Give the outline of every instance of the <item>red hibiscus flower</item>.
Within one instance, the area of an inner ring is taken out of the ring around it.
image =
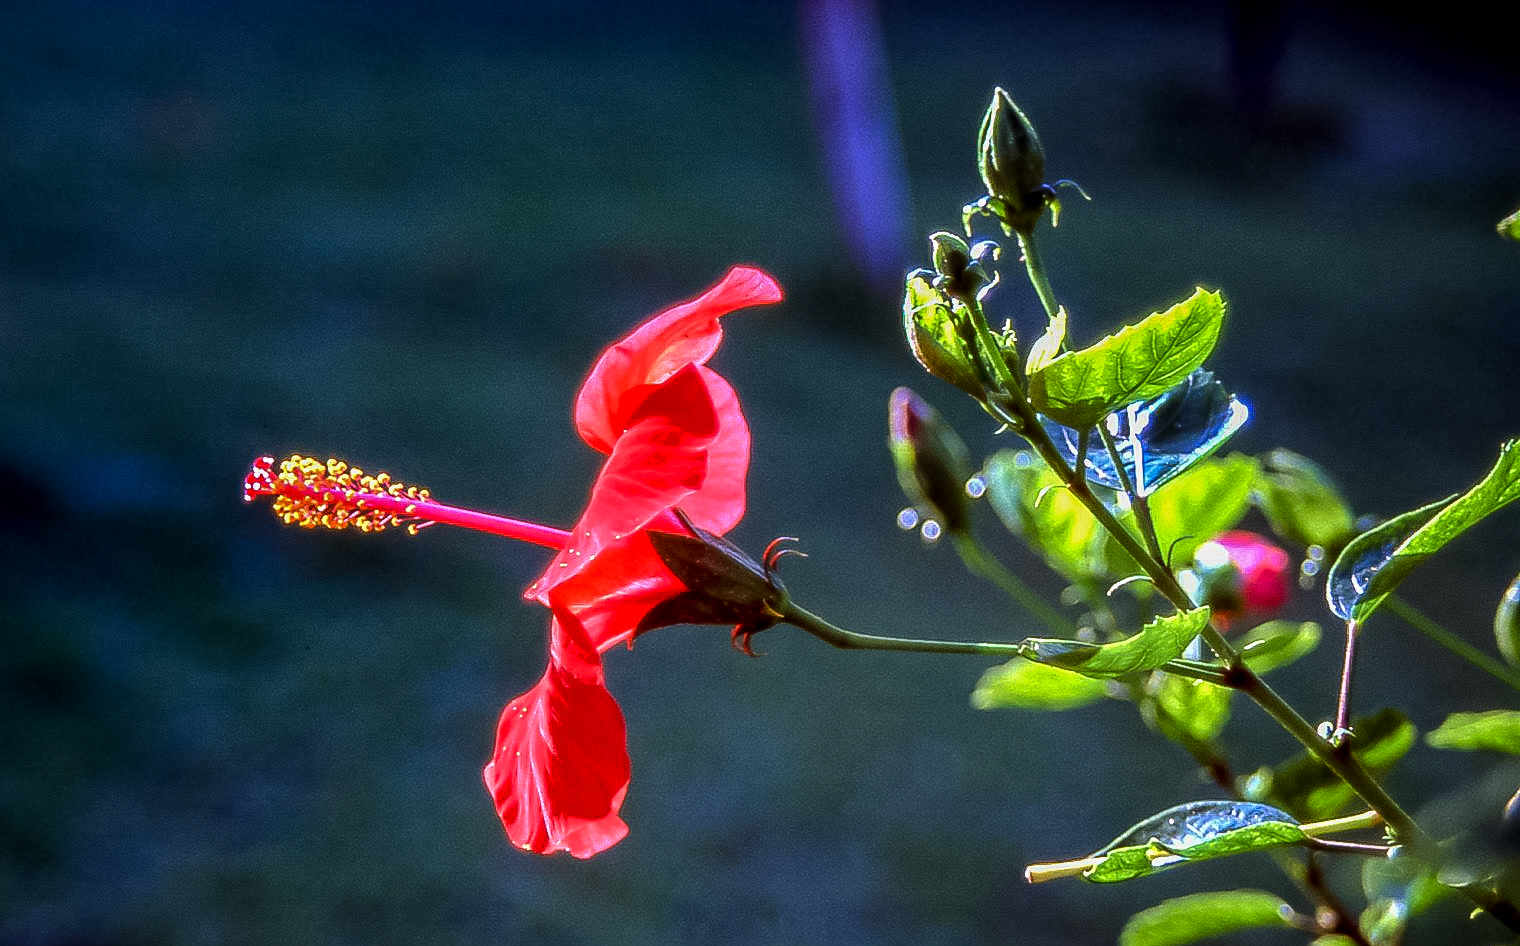
[[[1216,623],[1223,629],[1242,615],[1267,615],[1275,612],[1285,604],[1290,592],[1292,561],[1288,553],[1256,533],[1240,530],[1225,532],[1198,547],[1193,567],[1198,599],[1214,608]]]
[[[605,687],[602,654],[652,628],[679,622],[765,624],[770,579],[719,538],[743,516],[750,433],[732,387],[705,364],[722,342],[721,316],[743,307],[780,301],[782,291],[772,278],[757,269],[736,267],[702,296],[653,316],[601,355],[578,394],[574,415],[577,430],[589,445],[607,455],[580,520],[569,532],[440,504],[423,491],[334,462],[292,456],[276,470],[272,457],[259,460],[245,482],[245,499],[273,495],[276,513],[292,524],[373,530],[400,525],[412,530],[437,522],[479,529],[557,549],[554,559],[524,595],[551,610],[548,668],[534,687],[507,705],[500,718],[494,752],[482,772],[509,839],[522,850],[590,857],[623,839],[628,829],[618,812],[627,790],[630,771],[622,713]],[[666,563],[671,542],[682,538],[740,566],[721,570],[724,576],[758,574],[748,588],[714,593],[676,575]]]

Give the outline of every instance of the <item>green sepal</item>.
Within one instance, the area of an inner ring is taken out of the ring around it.
[[[1006,708],[1030,710],[1057,711],[1086,706],[1107,696],[1107,686],[1104,682],[1054,667],[1016,658],[1001,665],[984,671],[972,692],[971,703],[978,710]]]
[[[1425,735],[1426,743],[1435,748],[1469,750],[1488,750],[1520,755],[1520,711],[1504,710],[1493,710],[1482,712],[1459,712],[1450,714],[1440,725]]]
[[[1155,313],[1084,349],[1063,353],[1029,375],[1029,399],[1038,412],[1076,431],[1092,427],[1111,412],[1135,402],[1153,398],[1170,390],[1203,364],[1216,346],[1226,305],[1220,293],[1197,288],[1192,296],[1164,312]]]
[[[1485,477],[1464,494],[1434,503],[1400,516],[1357,537],[1341,553],[1327,575],[1326,596],[1331,610],[1340,618],[1364,623],[1410,572],[1460,534],[1520,496],[1520,439],[1506,442],[1495,465]]]
[[[1210,608],[1204,607],[1159,617],[1145,625],[1140,632],[1117,642],[1101,644],[1059,639],[1029,638],[1020,643],[1021,652],[1027,659],[1093,678],[1108,679],[1157,668],[1182,655],[1191,641],[1200,634],[1210,620]]]
[[[1249,929],[1272,927],[1288,927],[1294,911],[1281,897],[1265,891],[1243,890],[1197,893],[1167,900],[1133,915],[1125,925],[1119,937],[1119,946],[1181,946],[1201,940]]]

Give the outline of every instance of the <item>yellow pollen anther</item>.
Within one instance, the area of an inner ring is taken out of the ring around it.
[[[276,469],[272,458],[262,458],[245,479],[245,500],[266,494],[273,497],[273,510],[285,523],[310,528],[346,529],[354,528],[364,532],[377,532],[390,527],[404,527],[411,535],[432,522],[419,515],[419,504],[431,502],[429,490],[395,482],[388,473],[369,474],[338,459],[319,460],[296,454],[281,461]]]

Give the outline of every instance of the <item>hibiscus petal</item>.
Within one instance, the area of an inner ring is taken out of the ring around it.
[[[572,578],[557,585],[549,596],[550,607],[558,614],[569,612],[575,625],[581,628],[585,647],[600,655],[619,643],[630,642],[638,625],[655,606],[687,590],[680,580],[665,566],[645,533],[639,533],[628,540],[607,549],[591,564]]]
[[[742,412],[738,396],[730,385],[715,372],[702,366],[698,370],[705,380],[712,410],[717,419],[718,430],[707,447],[707,469],[701,487],[680,502],[680,509],[700,528],[720,535],[728,532],[742,519],[746,506],[746,481],[751,444],[748,424]]]
[[[618,812],[627,791],[630,772],[624,721],[619,707],[600,681],[584,680],[552,662],[536,686],[507,705],[500,719],[494,754],[482,774],[509,840],[520,849],[542,854],[565,851],[578,858],[588,858],[618,843],[629,831]]]
[[[572,531],[569,543],[553,559],[544,573],[525,593],[525,597],[547,603],[547,595],[555,586],[577,575],[608,547],[626,539],[700,490],[708,478],[708,452],[719,429],[706,381],[694,365],[683,370],[649,393],[630,427],[620,435],[595,484],[582,517]],[[742,436],[747,451],[747,427]]]
[[[698,298],[672,307],[650,318],[602,354],[578,393],[574,416],[577,429],[588,444],[601,452],[610,453],[633,408],[626,395],[643,384],[660,383],[687,365],[704,364],[723,340],[719,317],[747,306],[780,302],[782,290],[771,276],[755,268],[739,266],[730,270],[721,281]]]

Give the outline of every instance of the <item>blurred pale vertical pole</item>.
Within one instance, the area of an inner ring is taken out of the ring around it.
[[[898,294],[910,247],[910,209],[907,178],[879,16],[875,0],[802,0],[800,7],[801,42],[809,77],[813,111],[826,173],[836,213],[853,265],[871,288],[892,295]]]

